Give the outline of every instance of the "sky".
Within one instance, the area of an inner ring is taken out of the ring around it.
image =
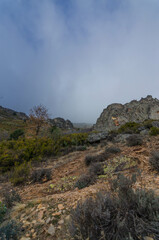
[[[71,120],[73,122],[80,122],[95,123],[103,110],[111,103],[125,103],[135,99],[139,99],[148,95],[159,98],[159,0],[13,0],[0,0],[0,104],[1,106],[24,112],[28,114],[30,109],[34,106],[42,104],[48,108],[51,118],[60,117]]]

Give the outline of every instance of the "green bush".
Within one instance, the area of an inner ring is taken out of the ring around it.
[[[75,188],[78,187],[76,188],[81,189],[89,186],[95,183],[96,181],[96,176],[94,175],[88,174],[84,174],[80,176],[80,177],[75,184]]]
[[[117,147],[113,146],[112,146],[108,148],[106,148],[105,152],[111,153],[114,154],[122,152],[121,151],[121,149]]]
[[[135,133],[139,133],[139,128],[141,125],[141,124],[134,122],[128,122],[126,123],[120,127],[117,131],[119,132],[117,133],[126,133],[130,134]]]
[[[31,167],[30,163],[25,162],[20,165],[16,165],[13,172],[11,177],[11,181],[14,185],[18,185],[24,183],[26,183],[28,179],[30,172]]]
[[[0,203],[0,223],[2,223],[6,212],[7,210],[6,206],[1,202]]]
[[[3,240],[15,240],[19,239],[20,231],[21,231],[21,227],[18,225],[17,224],[15,221],[11,221],[9,222],[2,227],[0,227],[0,239]]]
[[[159,128],[155,127],[151,127],[150,130],[150,134],[151,136],[155,136],[159,135]]]
[[[32,172],[31,176],[31,180],[33,183],[37,182],[42,183],[48,181],[52,179],[52,173],[50,167],[49,169],[47,168],[39,168],[41,169],[37,169]]]
[[[18,194],[14,189],[10,191],[6,190],[6,191],[3,195],[3,199],[4,197],[3,202],[4,202],[6,207],[8,208],[12,208],[16,202],[20,202],[21,200],[21,198],[19,194]]]
[[[157,151],[155,151],[151,153],[151,157],[149,158],[149,162],[152,168],[157,171],[159,172],[159,152]]]
[[[15,139],[13,140],[17,140],[20,136],[24,136],[24,131],[22,129],[18,129],[16,130],[12,133],[10,135],[10,140]]]
[[[71,218],[70,230],[71,236],[74,240],[84,239],[95,240],[105,240],[103,239],[112,240],[143,240],[147,237],[151,237],[155,240],[159,240],[159,197],[155,195],[153,191],[147,191],[144,189],[139,189],[133,190],[132,186],[135,181],[135,177],[134,176],[130,179],[120,175],[119,176],[116,181],[113,181],[112,188],[115,192],[115,194],[106,193],[108,194],[97,193],[96,198],[89,198],[84,202],[79,202],[76,208],[72,211]]]
[[[143,143],[143,141],[141,136],[136,134],[134,134],[130,136],[126,139],[128,147],[129,146],[136,146],[144,144]]]
[[[25,162],[37,161],[41,161],[43,157],[50,156],[56,156],[61,153],[63,148],[68,148],[68,147],[85,145],[87,143],[87,139],[88,135],[85,133],[79,133],[77,134],[73,134],[61,136],[60,138],[55,141],[54,139],[48,138],[33,138],[27,139],[21,138],[17,140],[3,141],[0,144],[0,172],[6,172],[10,170],[15,167],[16,164],[20,165],[21,164]]]

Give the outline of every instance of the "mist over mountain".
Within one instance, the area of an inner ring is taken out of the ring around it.
[[[70,119],[74,122],[85,122],[94,123],[104,107],[111,103],[116,102],[124,103],[134,99],[139,100],[141,96],[145,96],[150,94],[154,97],[159,97],[158,93],[159,83],[158,79],[159,73],[158,63],[159,61],[158,47],[159,37],[159,17],[158,13],[159,7],[159,2],[154,0],[141,0],[137,1],[131,0],[104,0],[100,1],[92,0],[70,0],[66,1],[60,0],[56,1],[48,0],[29,0],[25,1],[15,0],[0,0],[0,37],[0,105],[9,108],[28,113],[30,108],[40,103],[46,106],[52,115],[52,118],[59,117]]]

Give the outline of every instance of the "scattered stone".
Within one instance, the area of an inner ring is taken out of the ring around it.
[[[60,216],[61,214],[61,212],[56,212],[51,215],[55,216]]]
[[[58,208],[59,210],[63,210],[64,208],[63,204],[58,204]]]
[[[43,217],[44,213],[45,212],[41,211],[38,213],[38,221],[41,221]]]
[[[49,233],[52,237],[55,233],[55,227],[51,224],[48,230],[47,229],[48,235]]]
[[[51,220],[50,216],[48,219],[47,217],[46,224],[48,224]]]
[[[20,238],[20,240],[29,240],[31,239],[27,237],[24,237]]]
[[[62,219],[57,223],[60,225],[62,225],[64,222],[64,220]]]
[[[70,215],[69,215],[65,217],[66,222],[70,221]]]
[[[43,205],[41,204],[39,204],[37,208],[38,209],[44,208],[43,207]]]
[[[144,240],[154,240],[154,238],[146,236],[145,238],[144,236]]]

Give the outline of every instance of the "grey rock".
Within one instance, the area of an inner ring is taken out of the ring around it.
[[[147,129],[140,131],[140,134],[143,135],[148,135],[149,134],[149,130]]]
[[[155,127],[159,128],[159,121],[153,121],[152,124],[153,127]]]
[[[126,143],[127,138],[131,136],[131,134],[119,134],[115,137],[114,141],[117,142]]]
[[[159,100],[155,98],[151,98],[153,97],[149,95],[145,98],[141,98],[139,101],[135,100],[132,101],[123,105],[118,103],[115,103],[110,105],[105,109],[104,109],[93,128],[96,130],[102,131],[102,130],[106,131],[115,130],[119,128],[119,127],[127,122],[139,122],[137,123],[143,122],[143,121],[148,119],[159,120]]]
[[[108,137],[108,133],[106,132],[101,132],[97,133],[92,133],[88,135],[88,141],[89,143],[93,143],[100,142],[102,140],[106,139]]]
[[[73,129],[74,128],[72,122],[69,120],[64,120],[63,118],[57,117],[59,118],[49,119],[50,124],[53,126],[57,127],[61,129]]]
[[[49,233],[52,237],[55,233],[55,227],[51,224],[48,230],[47,229],[48,235]]]

